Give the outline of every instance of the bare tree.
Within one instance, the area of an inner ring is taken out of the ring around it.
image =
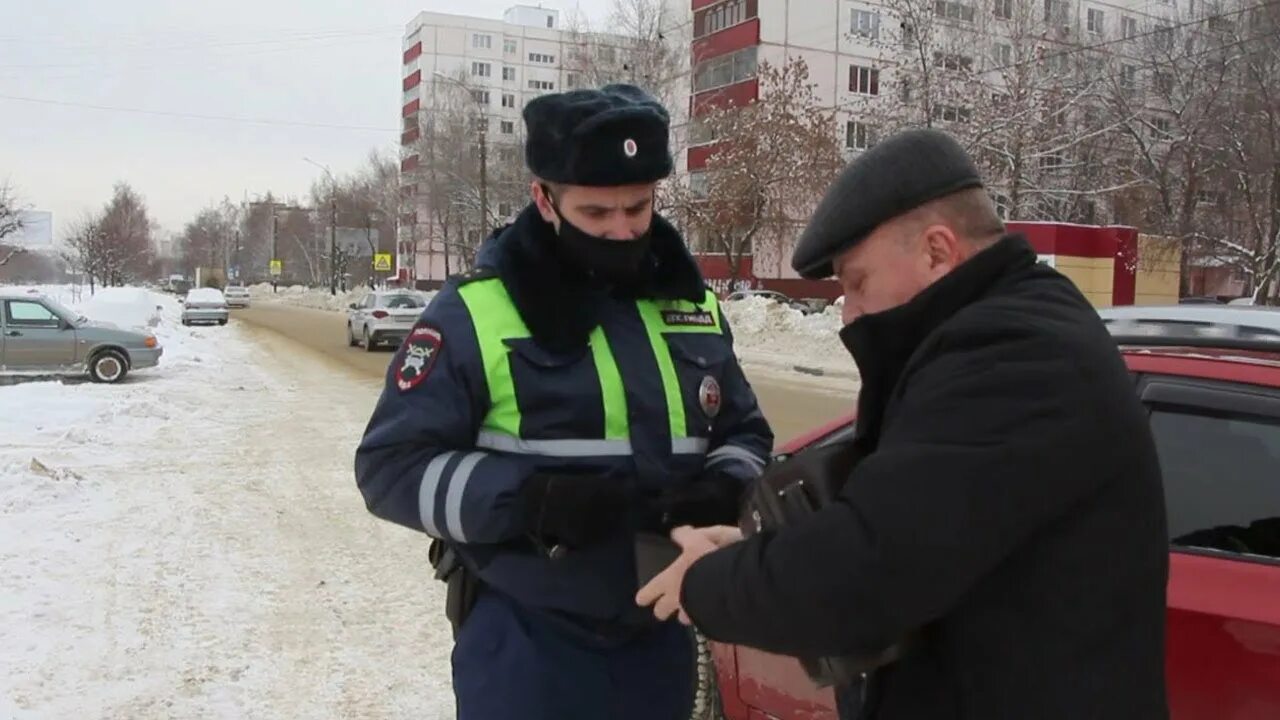
[[[965,145],[980,167],[1002,211],[1011,218],[1098,222],[1110,196],[1127,186],[1114,183],[1105,172],[1107,154],[1115,144],[1112,121],[1097,110],[1104,85],[1096,70],[1096,59],[1083,52],[1084,34],[1061,0],[1033,3],[1009,1],[989,4],[965,0],[887,0],[888,22],[853,29],[880,49],[878,67],[854,68],[848,81],[855,98],[849,105],[860,136],[848,144],[855,150],[875,142],[871,136],[919,126],[943,128]]]
[[[0,240],[23,229],[22,209],[11,187],[6,183],[0,185]]]
[[[723,255],[735,280],[743,257],[792,239],[811,211],[814,203],[838,172],[843,160],[836,138],[833,110],[819,106],[805,60],[796,56],[779,68],[763,64],[758,68],[762,99],[742,107],[715,108],[699,118],[700,128],[716,143],[704,171],[692,173],[688,184],[671,184],[666,203],[683,222],[694,246]]]
[[[630,83],[645,89],[670,110],[680,98],[681,82],[687,82],[689,49],[689,28],[673,0],[614,0],[602,29],[593,29],[581,14],[571,17],[569,24],[570,50],[565,62],[576,87],[588,87],[620,82]]]
[[[102,213],[89,212],[69,225],[63,242],[67,249],[63,251],[62,258],[72,270],[83,277],[89,283],[91,295],[95,292],[98,284],[105,284],[104,278],[109,275],[110,259],[112,255],[105,235],[102,229]]]
[[[152,226],[144,199],[128,184],[120,182],[115,185],[113,196],[104,209],[98,223],[98,228],[106,245],[99,279],[107,286],[121,285],[129,280],[149,275],[152,271],[156,255],[150,238]]]

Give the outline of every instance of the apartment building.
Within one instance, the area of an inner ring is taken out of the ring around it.
[[[907,18],[930,24],[939,38],[963,38],[963,42],[932,48],[933,59],[941,70],[982,72],[1007,68],[1015,63],[1013,34],[1022,32],[1024,45],[1030,36],[1044,62],[1060,61],[1071,47],[1091,46],[1124,53],[1123,39],[1137,37],[1206,9],[1206,0],[692,0],[691,123],[711,108],[761,99],[756,67],[765,61],[776,67],[797,56],[805,59],[820,102],[837,110],[839,136],[850,157],[875,141],[875,122],[862,114],[882,103],[903,103],[912,91],[905,79],[894,74],[910,60],[903,52],[920,52],[921,47],[908,47],[919,31]],[[788,262],[789,248],[783,246],[770,257],[754,257],[754,274],[761,278],[795,279]],[[686,154],[689,181],[697,184],[715,145],[699,143],[696,131]],[[968,121],[970,111],[962,101],[934,107],[934,119],[941,125]]]
[[[491,174],[521,166],[523,133],[522,108],[539,95],[610,81],[636,81],[634,65],[628,61],[635,43],[629,38],[564,27],[559,10],[518,5],[507,10],[501,19],[422,12],[407,25],[403,42],[401,135],[404,206],[397,259],[400,278],[433,284],[466,266],[445,244],[446,235],[460,236],[461,243],[450,239],[449,246],[474,245],[492,224],[518,213],[528,198],[527,186],[521,188],[509,181],[504,189],[493,185]],[[424,131],[441,112],[454,111],[461,105],[471,116],[472,136],[463,140],[483,155],[489,223],[481,222],[482,213],[473,209],[460,218],[464,228],[446,228],[424,208],[429,199],[420,178],[430,160],[422,151]],[[687,97],[681,96],[676,108],[688,107]],[[687,0],[679,0],[678,8],[687,8]]]

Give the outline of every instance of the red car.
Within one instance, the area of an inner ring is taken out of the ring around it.
[[[1175,308],[1128,308],[1101,311],[1121,347],[1138,394],[1148,410],[1163,469],[1171,546],[1167,615],[1167,681],[1173,720],[1275,720],[1280,717],[1280,310],[1183,306]],[[717,709],[726,720],[836,720],[832,691],[815,687],[796,661],[743,647],[709,643],[721,705],[702,717],[714,717]],[[784,455],[852,433],[853,418],[847,418],[790,443]]]

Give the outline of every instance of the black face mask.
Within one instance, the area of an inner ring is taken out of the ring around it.
[[[558,235],[558,251],[562,261],[597,279],[612,285],[625,285],[633,283],[645,272],[651,249],[651,229],[647,229],[640,237],[629,240],[617,240],[598,237],[587,233],[569,222],[559,210],[558,203],[553,200],[551,205],[560,223]],[[546,196],[551,199],[549,191]]]

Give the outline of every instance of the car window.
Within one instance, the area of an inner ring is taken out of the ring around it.
[[[6,302],[6,316],[8,325],[15,327],[38,328],[57,328],[61,326],[61,318],[40,303],[28,301],[16,301],[12,300]]]
[[[423,308],[425,304],[422,299],[411,295],[391,295],[383,297],[383,306],[391,309],[404,308]]]
[[[1170,541],[1177,546],[1204,548],[1240,554],[1280,558],[1280,419],[1169,406],[1156,406],[1151,413],[1151,422],[1164,478]]]
[[[361,304],[361,308],[371,308],[375,307],[376,301],[375,296],[371,294],[367,294],[364,298]]]

